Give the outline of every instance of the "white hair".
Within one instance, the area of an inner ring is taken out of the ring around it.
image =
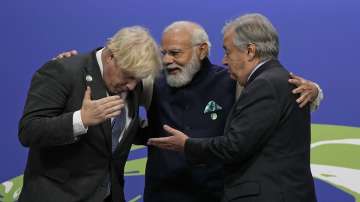
[[[256,48],[255,54],[258,58],[262,59],[273,58],[277,58],[279,53],[279,39],[278,34],[276,30],[270,21],[264,16],[258,13],[252,13],[243,15],[225,24],[222,31],[224,35],[224,33],[230,30],[235,30],[234,44],[240,49],[244,49],[250,44],[255,44]]]
[[[176,21],[164,28],[163,34],[173,29],[184,29],[189,31],[191,35],[192,41],[191,40],[192,45],[197,45],[202,43],[206,43],[208,47],[207,53],[207,57],[210,53],[211,47],[211,43],[209,40],[208,34],[202,26],[194,22],[188,21]]]

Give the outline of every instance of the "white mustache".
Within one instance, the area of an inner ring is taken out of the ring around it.
[[[170,64],[168,65],[164,65],[165,69],[169,69],[176,68],[183,69],[183,67],[179,65],[175,64]]]

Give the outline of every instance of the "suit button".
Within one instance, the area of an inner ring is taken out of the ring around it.
[[[189,104],[188,106],[187,104],[185,107],[185,110],[189,110],[190,108]]]
[[[186,131],[187,130],[190,130],[192,128],[189,126],[185,126]]]

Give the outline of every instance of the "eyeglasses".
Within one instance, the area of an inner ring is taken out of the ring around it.
[[[192,46],[181,49],[176,49],[166,50],[162,49],[161,52],[161,53],[163,57],[167,55],[168,55],[176,59],[180,58],[183,54],[184,54],[185,50],[195,47],[199,45],[201,45],[201,43],[193,45]]]

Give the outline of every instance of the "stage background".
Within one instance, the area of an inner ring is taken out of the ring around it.
[[[239,15],[251,12],[259,12],[269,17],[280,33],[280,59],[289,70],[308,79],[318,82],[324,91],[325,97],[318,111],[312,114],[312,169],[316,182],[316,190],[319,202],[347,202],[360,201],[360,109],[359,80],[360,70],[359,66],[360,26],[359,20],[360,0],[319,0],[315,1],[305,0],[267,0],[224,0],[220,1],[190,0],[173,1],[163,0],[146,1],[134,0],[122,0],[92,1],[76,0],[48,1],[2,0],[0,10],[0,46],[0,70],[1,74],[0,85],[3,89],[0,101],[0,121],[1,125],[0,154],[0,201],[15,201],[21,188],[22,174],[26,162],[27,150],[21,146],[17,137],[18,120],[21,116],[27,92],[32,74],[44,63],[59,53],[74,48],[84,53],[104,44],[105,40],[123,26],[142,25],[148,27],[155,38],[159,41],[163,27],[176,20],[190,20],[200,23],[208,32],[213,46],[210,58],[215,64],[220,64],[223,53],[221,29],[226,21]],[[132,150],[126,170],[126,193],[128,201],[142,201],[143,176],[146,157],[146,149],[137,147]]]

